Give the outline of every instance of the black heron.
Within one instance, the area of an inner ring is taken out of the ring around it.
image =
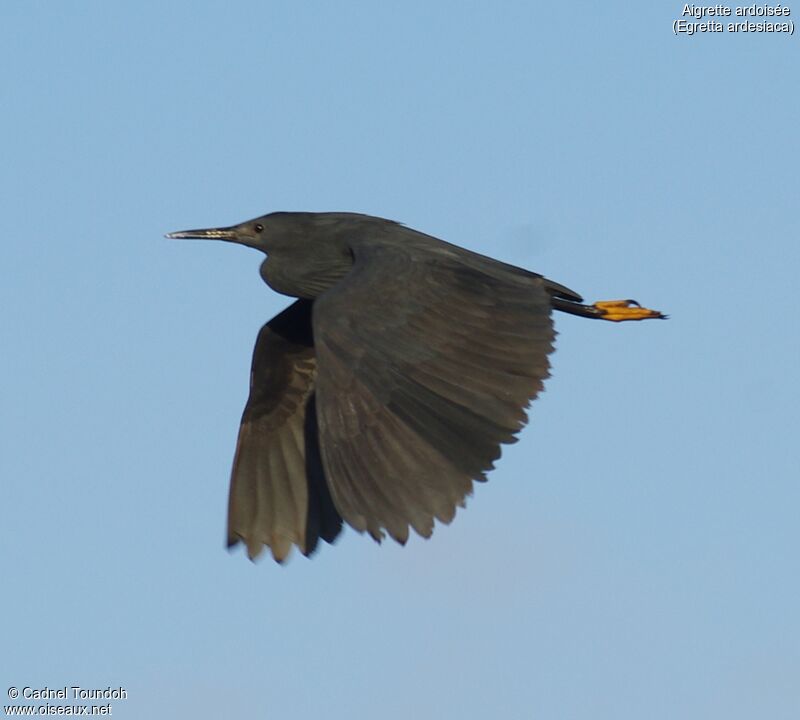
[[[425,538],[432,534],[435,519],[448,524],[471,491],[473,482],[485,480],[504,443],[512,443],[527,420],[526,408],[542,389],[554,344],[553,309],[593,319],[623,321],[665,317],[628,299],[584,305],[579,294],[538,274],[475,253],[385,219],[354,213],[276,212],[230,227],[173,232],[166,237],[226,240],[260,250],[267,255],[260,268],[261,277],[273,290],[298,299],[260,329],[253,355],[249,396],[242,418],[231,476],[228,517],[228,546],[243,542],[252,560],[268,545],[276,561],[283,561],[295,544],[305,556],[314,552],[320,538],[332,543],[345,522],[380,542],[386,532],[402,545],[412,529]]]

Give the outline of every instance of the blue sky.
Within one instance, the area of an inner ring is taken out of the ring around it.
[[[125,686],[129,699],[113,704],[115,718],[313,717],[450,718],[796,718],[800,713],[798,406],[800,396],[797,303],[800,94],[797,38],[781,35],[672,36],[671,27],[683,4],[407,2],[307,2],[85,3],[5,2],[0,9],[2,252],[3,345],[0,461],[3,648],[0,675],[5,687]],[[334,546],[281,567],[223,550],[228,476],[255,336],[261,324],[287,304],[258,278],[259,254],[241,247],[164,240],[165,231],[236,222],[274,210],[348,210],[387,216],[469,248],[536,270],[594,299],[632,297],[671,314],[669,322],[611,325],[560,315],[553,374],[522,435],[452,524],[401,548],[346,532]]]

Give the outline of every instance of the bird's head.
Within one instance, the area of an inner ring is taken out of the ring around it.
[[[338,223],[330,217],[334,214],[278,212],[269,214],[232,226],[180,231],[167,234],[169,239],[216,239],[239,244],[259,250],[269,256],[261,265],[261,275],[265,282],[278,292],[297,297],[314,298],[334,284],[350,270],[353,260],[348,241],[349,233],[337,213]]]

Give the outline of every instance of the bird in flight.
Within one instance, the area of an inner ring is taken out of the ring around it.
[[[331,544],[345,523],[379,541],[387,534],[403,545],[411,528],[424,538],[432,534],[435,519],[447,524],[501,454],[501,444],[512,443],[527,420],[526,408],[542,389],[554,346],[553,309],[588,318],[620,322],[666,317],[629,299],[584,304],[579,294],[540,275],[464,249],[386,219],[354,213],[276,212],[232,226],[169,233],[167,238],[224,240],[260,250],[267,255],[260,267],[261,277],[274,291],[297,299],[260,329],[253,354],[249,396],[242,417],[230,481],[227,546],[244,543],[252,560],[267,546],[281,563],[295,546],[308,557],[321,539]]]

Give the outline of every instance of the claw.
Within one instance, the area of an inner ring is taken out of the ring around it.
[[[592,305],[599,313],[599,319],[617,322],[633,320],[641,320],[654,318],[661,319],[665,319],[668,317],[659,311],[652,310],[642,307],[637,301],[630,299],[625,300],[599,301]]]

